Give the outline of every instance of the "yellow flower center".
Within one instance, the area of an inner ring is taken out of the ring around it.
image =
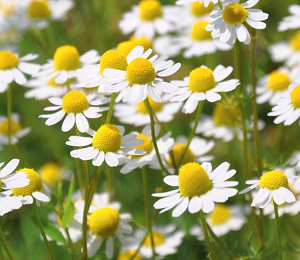
[[[158,112],[161,111],[162,107],[163,107],[163,103],[158,103],[152,100],[150,96],[148,96],[148,99],[151,107],[154,112]],[[148,114],[148,111],[144,101],[140,102],[138,102],[137,105],[137,111],[142,114]]]
[[[297,32],[296,32],[290,41],[290,44],[294,50],[300,50],[300,31],[299,31]]]
[[[232,215],[232,214],[229,207],[225,205],[221,204],[216,204],[215,207],[215,209],[210,213],[209,218],[212,224],[217,225],[225,223]]]
[[[0,70],[8,70],[17,67],[17,66],[19,63],[18,57],[16,55],[9,51],[1,51],[0,54]]]
[[[50,18],[51,14],[51,11],[48,4],[47,0],[34,0],[29,4],[28,9],[28,15],[30,18],[37,19],[45,19]]]
[[[56,51],[54,55],[54,68],[57,70],[74,70],[78,69],[81,65],[81,63],[79,57],[80,56],[78,50],[73,46],[68,45],[64,45],[56,49]]]
[[[289,185],[287,177],[283,172],[276,170],[274,171],[270,171],[263,175],[262,176],[260,179],[259,184],[260,188],[265,188],[270,190],[274,190],[278,189],[282,187],[288,187]]]
[[[26,172],[30,181],[28,185],[24,187],[20,188],[13,188],[12,191],[13,195],[16,196],[27,196],[32,195],[33,192],[40,191],[44,188],[43,187],[42,181],[38,173],[32,169],[27,168],[23,168],[16,172]]]
[[[118,44],[117,47],[117,51],[118,51],[122,53],[126,56],[137,46],[143,46],[145,51],[152,47],[152,42],[145,37],[144,36],[139,38],[131,37],[133,38],[128,41],[125,41]]]
[[[300,85],[297,85],[292,91],[290,94],[291,98],[291,101],[294,108],[300,108]]]
[[[214,9],[214,5],[211,1],[207,7],[204,6],[204,3],[200,4],[199,0],[190,4],[190,9],[191,13],[195,16],[202,16],[206,14],[209,14]]]
[[[207,31],[206,31],[205,27],[211,22],[205,21],[198,21],[192,26],[190,36],[191,34],[191,38],[194,40],[200,41],[212,39],[211,32]]]
[[[85,94],[81,92],[76,90],[71,90],[73,91],[69,91],[63,98],[62,103],[62,110],[69,114],[70,113],[75,113],[73,114],[81,113],[87,109],[88,107],[89,109],[89,103],[87,99]]]
[[[208,68],[197,68],[193,70],[190,73],[189,78],[190,76],[188,88],[193,92],[205,92],[214,88],[216,85],[215,79],[212,72],[213,71]]]
[[[157,246],[158,246],[164,243],[165,240],[165,236],[159,232],[154,232],[156,231],[152,232],[153,233],[153,237],[154,245]],[[145,240],[144,245],[148,247],[151,247],[151,237],[148,235]]]
[[[240,112],[239,109],[235,108],[234,106],[228,107],[226,107],[217,103],[214,108],[212,117],[215,125],[218,126],[226,126],[233,127],[235,124],[236,119],[240,116]]]
[[[179,166],[179,161],[183,153],[186,146],[186,144],[180,143],[174,145],[173,150],[174,160],[177,167]],[[189,147],[183,159],[182,164],[183,165],[192,162],[194,162],[195,157]],[[171,166],[172,164],[171,157],[168,157],[167,160],[167,161]],[[199,149],[201,149],[200,146]]]
[[[109,68],[126,71],[128,63],[127,62],[126,57],[121,51],[117,50],[108,50],[101,56],[100,63],[100,73],[102,74],[104,70],[104,69]]]
[[[153,144],[151,140],[147,135],[141,134],[137,134],[138,138],[136,139],[141,140],[142,140],[145,142],[133,148],[138,149],[140,149],[146,151],[146,154],[142,155],[132,155],[133,158],[138,158],[145,155],[149,154],[153,149]]]
[[[132,259],[133,255],[137,252],[134,250],[126,250],[128,251],[120,252],[117,259],[117,260],[142,260],[141,256],[138,254]]]
[[[155,80],[156,75],[155,70],[151,62],[148,60],[144,58],[136,58],[130,62],[127,68],[127,72],[126,77],[129,82],[129,86],[130,84],[131,86],[135,84],[144,85],[148,83],[150,83]]]
[[[281,91],[287,89],[291,82],[289,75],[285,73],[275,70],[269,74],[268,84],[268,88],[273,91]]]
[[[9,132],[9,123],[8,119],[5,119],[4,121],[0,123],[0,133],[4,135],[8,136]],[[11,135],[13,135],[17,133],[21,128],[20,124],[16,122],[13,120],[11,120]]]
[[[200,196],[204,194],[205,194],[212,189],[212,183],[207,173],[199,163],[192,162],[186,164],[182,166],[179,172],[179,187],[181,195],[185,197],[191,198],[196,196]]]
[[[55,78],[52,78],[54,79],[50,79],[47,83],[47,86],[52,87],[63,87],[67,86],[67,85],[75,82],[75,79],[74,78],[70,79],[68,79],[65,83],[61,84],[55,83]]]
[[[238,25],[243,23],[246,19],[248,15],[248,11],[247,10],[243,5],[236,3],[231,3],[224,8],[222,16],[224,21],[228,24],[233,25]]]
[[[115,153],[119,151],[121,147],[121,134],[118,127],[116,125],[106,124],[100,127],[97,131],[93,138],[92,145],[97,149],[104,152],[111,152]]]
[[[41,179],[49,186],[53,187],[57,185],[62,179],[61,174],[61,168],[58,164],[53,162],[48,162],[50,163],[47,163],[41,167],[40,172]]]
[[[139,4],[139,16],[141,20],[146,21],[152,21],[162,16],[162,9],[161,4],[159,1],[155,0],[142,0]]]
[[[138,45],[144,47],[144,51],[149,50],[147,49],[152,48],[152,41],[144,36],[140,37],[136,38],[138,37],[133,36],[129,38],[131,39],[130,40],[135,42],[138,47]]]
[[[107,238],[113,236],[116,232],[119,226],[120,222],[120,216],[118,211],[112,208],[106,207],[107,208],[102,208],[97,210],[92,213],[88,221],[88,225],[91,232],[95,235],[101,238]]]
[[[4,2],[4,3],[2,2],[0,7],[2,16],[4,17],[8,17],[12,16],[16,14],[17,7],[16,3],[12,2]]]

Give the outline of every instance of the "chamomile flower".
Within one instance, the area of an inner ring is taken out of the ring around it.
[[[209,15],[214,19],[210,24],[206,26],[206,30],[212,31],[212,38],[219,38],[221,42],[228,43],[226,44],[233,45],[237,39],[246,44],[250,44],[251,38],[247,28],[244,24],[245,22],[250,26],[256,29],[264,29],[266,26],[266,24],[262,22],[268,18],[268,14],[264,13],[259,9],[249,9],[257,4],[259,0],[249,0],[239,5],[239,0],[228,0],[223,5],[223,9],[216,9]]]
[[[279,23],[278,26],[278,31],[285,31],[287,30],[300,28],[300,6],[296,4],[295,4],[288,6],[288,11],[289,11],[291,15],[283,18]]]
[[[39,56],[35,54],[28,54],[20,58],[15,54],[9,51],[1,51],[0,54],[0,92],[6,91],[7,85],[14,81],[21,86],[27,82],[26,76],[25,78],[24,73],[30,75],[36,74],[40,70],[40,65],[28,62],[35,59]]]
[[[66,81],[75,77],[75,71],[80,68],[84,68],[85,67],[90,66],[98,62],[100,58],[97,51],[91,50],[87,52],[80,56],[80,55],[76,47],[69,45],[65,45],[56,49],[53,60],[49,59],[47,63],[43,65],[39,73],[34,76],[41,78],[45,78],[43,79],[48,80],[54,79],[54,82],[58,84],[62,84],[66,82]]]
[[[166,57],[159,58],[155,55],[148,59],[147,59],[152,52],[152,49],[148,49],[145,53],[143,47],[139,46],[133,49],[127,58],[128,64],[126,71],[113,69],[105,69],[103,74],[106,78],[105,83],[112,83],[104,88],[104,92],[120,92],[117,98],[119,100],[131,102],[140,102],[146,99],[148,95],[156,102],[161,102],[161,98],[158,91],[165,93],[174,93],[178,88],[172,84],[163,81],[162,77],[166,77],[172,75],[180,68],[181,64],[179,63],[174,64],[172,60],[166,61],[163,59]]]
[[[141,155],[147,153],[139,149],[133,148],[143,143],[143,140],[138,140],[136,134],[130,134],[123,136],[125,131],[124,127],[110,124],[103,124],[96,132],[90,129],[87,133],[91,135],[91,137],[87,137],[71,136],[66,144],[72,146],[78,147],[85,146],[89,146],[84,148],[71,151],[71,156],[83,160],[89,160],[93,159],[92,164],[95,166],[99,166],[103,163],[104,159],[108,165],[112,167],[115,167],[119,165],[119,159],[124,159],[127,155]]]
[[[18,165],[19,163],[19,159],[13,159],[8,163],[1,169],[1,168],[4,164],[4,162],[0,164],[0,216],[1,216],[15,209],[19,209],[22,205],[22,204],[19,199],[18,199],[14,197],[10,196],[12,192],[12,189],[16,188],[20,188],[28,185],[29,184],[29,180],[27,177],[27,173],[25,172],[13,173]]]
[[[300,116],[300,85],[296,84],[297,83],[293,83],[289,85],[289,94],[286,98],[281,98],[272,109],[272,112],[268,112],[268,116],[276,116],[274,123],[277,124],[282,123],[286,126],[293,124]]]
[[[208,7],[210,4],[211,3],[217,4],[218,2],[218,0],[177,0],[175,3],[175,4],[180,5],[186,5],[184,4],[199,2],[200,4],[204,4],[204,7]],[[220,0],[222,2],[226,0]]]
[[[19,139],[23,137],[28,134],[31,130],[31,129],[32,128],[28,127],[22,129],[20,122],[19,115],[15,113],[14,112],[11,116],[10,125],[11,123],[11,130],[10,134],[11,144],[15,144],[18,143]],[[0,144],[6,145],[8,144],[9,128],[9,120],[4,116],[0,116]]]
[[[172,213],[172,217],[177,217],[184,213],[187,209],[191,213],[198,213],[201,209],[204,213],[208,213],[214,210],[215,206],[215,202],[226,202],[228,198],[233,196],[237,193],[237,189],[231,188],[239,183],[235,181],[226,181],[230,178],[237,172],[233,170],[228,171],[230,164],[227,161],[219,165],[213,172],[211,163],[205,162],[201,164],[193,162],[186,164],[181,167],[178,175],[166,176],[163,181],[170,186],[177,186],[180,188],[178,189],[162,193],[158,193],[152,194],[152,196],[161,198],[154,205],[154,209],[161,209],[160,214],[175,207]]]
[[[128,34],[133,33],[137,37],[145,36],[149,39],[153,39],[156,33],[160,35],[165,34],[175,29],[170,19],[170,15],[176,7],[174,6],[162,6],[159,0],[143,0],[139,2],[138,6],[133,6],[131,11],[124,14],[122,19],[119,23],[119,27],[123,34]]]
[[[117,45],[117,50],[121,52],[126,56],[136,47],[138,46],[142,46],[143,47],[145,51],[151,48],[152,48],[152,40],[151,40],[144,36],[140,37],[135,37],[133,36],[127,41],[122,42]]]
[[[206,100],[210,102],[214,102],[220,100],[221,96],[218,92],[228,92],[234,90],[240,83],[238,79],[233,79],[226,81],[221,81],[230,75],[233,70],[233,68],[229,66],[226,68],[222,65],[218,65],[214,71],[204,66],[202,66],[191,71],[188,77],[185,77],[184,80],[174,80],[170,82],[179,87],[179,88],[172,98],[169,100],[172,102],[179,102],[187,100],[185,104],[182,109],[182,113],[188,114],[193,113],[197,107],[199,101]]]
[[[122,250],[121,248],[121,252],[118,255],[117,260],[131,260],[134,255],[136,256],[132,259],[134,260],[143,260],[138,252],[136,255],[136,250],[132,249],[123,248]]]
[[[137,155],[131,156],[130,160],[121,168],[120,173],[126,174],[137,168],[142,168],[142,167],[151,163],[156,159],[156,153],[153,144],[150,125],[146,125],[140,133],[134,132],[138,136],[138,140],[143,140],[143,143],[134,148],[146,151],[146,153],[142,155],[136,156]],[[171,132],[169,132],[162,137],[157,139],[157,144],[160,156],[163,156],[171,150],[175,141],[171,137],[170,139]],[[160,131],[160,127],[156,125],[155,130],[155,135],[158,136]]]
[[[39,118],[47,118],[46,125],[50,126],[55,124],[61,121],[66,114],[66,117],[63,122],[61,129],[64,132],[70,131],[75,124],[80,132],[84,133],[88,131],[89,127],[89,121],[85,118],[98,118],[102,116],[99,112],[107,111],[109,107],[95,107],[97,106],[105,104],[111,100],[108,98],[96,98],[96,94],[91,94],[87,95],[80,91],[76,90],[72,90],[67,93],[63,98],[55,97],[49,98],[49,100],[54,106],[47,107],[43,110],[49,111],[53,111],[60,110],[52,114],[40,115]]]
[[[240,195],[259,187],[259,191],[255,196],[252,202],[251,206],[254,207],[264,208],[268,206],[273,199],[276,204],[280,205],[284,203],[291,203],[296,201],[295,195],[294,195],[289,186],[288,178],[296,178],[294,177],[288,176],[280,170],[274,170],[264,173],[260,179],[261,180],[250,180],[246,181],[246,184],[250,184],[251,186],[247,188],[240,192]]]

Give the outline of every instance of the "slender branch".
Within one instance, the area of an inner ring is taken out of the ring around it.
[[[202,210],[199,212],[200,218],[202,225],[203,230],[206,243],[207,247],[209,252],[208,257],[212,259],[212,260],[216,260],[215,259],[213,252],[212,246],[208,232],[207,222],[206,221],[205,216]]]
[[[278,246],[277,244],[278,248],[278,254],[279,260],[283,260],[281,245],[281,238],[280,225],[278,211],[278,207],[274,200],[273,202],[274,208],[275,218],[277,229],[277,234]]]
[[[113,111],[114,103],[115,103],[116,93],[112,93],[111,98],[111,99],[108,112],[107,114],[106,121],[105,123],[108,124],[110,123]]]
[[[1,244],[4,248],[10,260],[14,260],[14,258],[5,240],[5,238],[3,234],[1,224],[0,227],[0,240]]]

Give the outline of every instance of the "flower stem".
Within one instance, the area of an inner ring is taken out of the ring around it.
[[[112,201],[112,189],[113,175],[113,171],[112,167],[111,167],[108,165],[106,165],[107,182],[107,190],[109,198],[109,201]]]
[[[107,114],[106,121],[106,122],[104,123],[109,124],[112,116],[114,104],[115,103],[116,93],[112,93],[111,98],[111,99],[108,112]]]
[[[274,208],[275,218],[277,228],[277,232],[278,248],[278,252],[279,260],[283,260],[282,254],[281,243],[281,238],[280,225],[279,221],[278,208],[277,204],[273,201]]]
[[[5,240],[5,238],[3,234],[1,224],[0,227],[0,240],[1,244],[4,248],[10,260],[14,260],[14,258]]]
[[[208,228],[204,213],[203,212],[202,210],[199,212],[200,218],[202,225],[203,230],[206,243],[208,250],[209,251],[208,258],[215,260],[214,254],[213,253],[212,246],[208,232]]]
[[[8,160],[12,159],[11,158],[11,151],[12,147],[11,140],[11,134],[12,126],[11,122],[12,106],[12,99],[11,86],[12,85],[8,84],[7,89],[7,115],[8,127],[8,131],[7,135],[8,141],[7,146],[8,144]]]
[[[35,203],[34,201],[32,204],[32,208],[34,212],[36,220],[38,225],[44,241],[46,245],[50,255],[51,255],[52,260],[56,260],[56,259],[52,250],[50,246],[49,242],[47,238],[44,230],[38,213],[36,204]]]

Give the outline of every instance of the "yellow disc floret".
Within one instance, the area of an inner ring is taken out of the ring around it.
[[[119,151],[121,147],[121,134],[119,129],[116,125],[106,124],[100,127],[97,131],[93,138],[92,145],[97,149],[104,152],[111,152],[115,153]]]
[[[174,160],[177,167],[179,166],[179,161],[186,147],[186,144],[180,143],[178,143],[174,145],[173,150]],[[183,159],[182,164],[183,165],[187,163],[192,162],[195,160],[195,156],[192,152],[190,148],[189,147]],[[168,157],[167,161],[171,166],[172,164],[171,157]],[[198,148],[201,149],[201,147]]]
[[[193,92],[205,92],[214,88],[216,85],[215,79],[212,72],[213,71],[208,68],[197,68],[193,70],[190,73],[189,78],[190,76],[188,88]]]
[[[199,163],[192,162],[186,164],[182,166],[179,172],[179,187],[181,195],[185,197],[191,198],[196,196],[200,196],[204,194],[205,194],[212,189],[212,183],[207,173]]]
[[[41,178],[47,185],[52,187],[57,185],[62,179],[61,172],[61,168],[58,164],[53,162],[49,162],[42,166],[40,170],[40,174]]]
[[[232,214],[229,207],[225,205],[221,204],[216,204],[215,207],[215,209],[210,213],[209,218],[212,224],[217,225],[219,225],[225,223],[232,215]]]
[[[139,4],[139,16],[141,20],[146,21],[152,21],[162,16],[162,9],[161,4],[159,1],[155,0],[142,0]]]
[[[191,13],[195,16],[203,16],[203,15],[211,13],[214,8],[214,5],[211,1],[207,7],[204,6],[204,3],[200,4],[199,0],[190,4],[190,9]]]
[[[81,65],[81,63],[79,57],[79,53],[77,49],[73,46],[67,45],[65,45],[58,48],[57,49],[54,55],[54,68],[57,70],[74,70],[78,69]]]
[[[130,37],[130,40],[135,42],[138,47],[138,45],[144,47],[144,51],[149,50],[147,49],[152,48],[152,41],[144,36],[140,37],[137,37],[134,36]]]
[[[150,83],[155,80],[156,75],[155,70],[151,62],[148,60],[144,58],[137,58],[133,60],[128,64],[126,77],[129,82],[129,86],[130,84],[131,86],[135,84],[144,85]]]
[[[135,250],[126,250],[128,251],[120,252],[117,259],[118,260],[142,260],[141,256],[137,253],[137,255]],[[132,257],[136,254],[136,255],[133,259]]]
[[[290,41],[290,44],[294,50],[300,50],[300,31],[297,31],[294,35]]]
[[[144,36],[139,38],[133,37],[131,37],[130,40],[122,42],[117,45],[117,51],[119,51],[125,55],[126,56],[137,46],[141,46],[143,47],[145,51],[152,47],[152,42],[145,37]]]
[[[300,108],[300,85],[297,85],[292,91],[290,94],[291,100],[293,107],[297,109],[298,108]]]
[[[281,91],[287,89],[291,82],[289,75],[280,71],[276,70],[269,74],[268,84],[268,88],[273,91]]]
[[[97,210],[92,213],[88,221],[88,225],[91,232],[95,235],[101,238],[106,238],[110,237],[114,235],[118,229],[120,222],[120,217],[119,212],[115,209],[107,207],[106,208],[102,208]]]
[[[28,185],[24,187],[18,188],[13,188],[12,191],[13,195],[16,196],[28,196],[37,191],[41,191],[43,188],[42,180],[41,179],[38,173],[32,169],[27,168],[23,168],[16,172],[26,172],[30,181]]]
[[[5,119],[4,121],[0,123],[0,132],[3,136],[4,135],[8,136],[9,132],[9,123],[8,119]],[[10,132],[12,136],[13,135],[20,131],[21,127],[19,123],[18,123],[13,120],[9,121],[11,122],[11,128]]]
[[[9,51],[1,51],[0,54],[0,70],[8,70],[17,67],[19,63],[18,57],[16,55]]]
[[[289,185],[287,177],[283,172],[276,170],[272,171],[270,171],[264,174],[260,179],[259,184],[260,188],[265,188],[269,190],[274,190],[278,189],[282,187],[288,187]]]
[[[162,107],[163,107],[163,103],[159,103],[152,100],[150,96],[148,96],[148,99],[151,107],[154,112],[158,112],[161,111]],[[138,102],[137,105],[137,111],[142,114],[148,114],[148,111],[144,101],[140,102]]]
[[[145,155],[150,154],[150,153],[153,149],[153,144],[150,138],[146,135],[140,133],[136,135],[139,137],[136,139],[141,140],[145,141],[140,145],[134,147],[132,148],[139,149],[146,151],[146,154],[142,155],[135,155],[131,156],[134,158],[138,158]]]
[[[211,32],[207,31],[206,31],[205,27],[211,22],[205,21],[198,21],[192,26],[190,35],[193,40],[202,41],[212,39]]]
[[[29,17],[33,19],[46,19],[50,18],[51,14],[51,11],[48,4],[47,0],[34,0],[29,4],[28,9],[28,11],[27,12]]]
[[[89,109],[89,103],[85,94],[81,92],[76,90],[71,90],[73,91],[69,91],[63,98],[62,103],[62,110],[63,110],[67,113],[75,113],[73,114],[81,113],[87,109],[88,107]]]
[[[117,50],[108,50],[101,56],[100,63],[100,73],[102,74],[104,70],[104,69],[109,68],[126,71],[128,63],[127,62],[126,57],[121,51]]]
[[[154,245],[157,246],[158,246],[164,243],[165,239],[165,236],[159,232],[154,232],[156,231],[152,232],[153,233],[153,237]],[[151,247],[152,243],[151,242],[151,237],[148,235],[145,240],[144,245],[150,247]]]
[[[238,25],[243,23],[246,19],[248,15],[248,11],[247,10],[243,5],[236,3],[231,3],[224,8],[222,16],[224,21],[228,24],[233,25]]]

